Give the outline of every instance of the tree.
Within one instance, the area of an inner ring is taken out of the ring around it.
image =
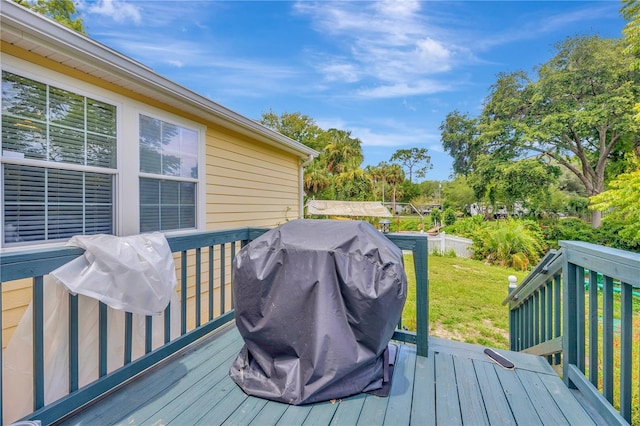
[[[457,219],[456,213],[452,208],[448,208],[444,210],[443,215],[443,222],[445,226],[449,226],[454,224],[455,223]]]
[[[15,2],[36,12],[46,16],[74,30],[84,34],[84,25],[82,17],[77,15],[75,5],[72,0],[14,0]]]
[[[459,211],[468,212],[470,207],[476,200],[476,199],[473,189],[468,184],[467,179],[463,176],[459,176],[452,181],[445,184],[443,187],[444,204],[445,208],[450,207]]]
[[[338,199],[351,200],[366,201],[370,199],[373,187],[372,177],[361,168],[351,168],[334,176],[336,195]]]
[[[415,170],[416,177],[423,178],[428,170],[432,168],[431,159],[426,148],[414,148],[408,149],[400,149],[395,152],[390,159],[390,162],[399,164],[406,170],[409,177],[408,181],[412,181],[413,174]]]
[[[590,198],[590,209],[594,210],[607,211],[603,221],[618,221],[622,223],[622,227],[619,232],[620,236],[628,240],[633,244],[640,245],[640,168],[633,172],[620,175],[609,183],[609,189],[601,193]]]
[[[397,164],[390,164],[386,170],[385,177],[385,181],[391,185],[392,189],[392,200],[393,212],[396,213],[396,200],[399,195],[398,186],[405,180],[405,176],[404,172],[401,167]]]
[[[331,180],[326,170],[320,162],[313,162],[305,169],[303,181],[305,192],[308,196],[314,198],[331,185]]]
[[[622,0],[623,6],[621,10],[621,13],[624,19],[628,21],[623,29],[623,33],[626,46],[624,51],[636,59],[631,64],[631,70],[640,70],[640,3],[636,0]],[[636,120],[640,122],[640,103],[636,103],[634,109],[636,113]]]
[[[640,98],[640,74],[629,69],[633,58],[625,54],[621,41],[590,36],[567,39],[556,46],[557,55],[539,68],[537,80],[531,81],[523,71],[500,75],[492,87],[476,125],[476,132],[471,132],[464,126],[450,126],[452,120],[443,122],[443,140],[452,146],[456,136],[461,140],[456,146],[467,148],[468,152],[460,153],[448,149],[460,165],[465,163],[467,157],[472,169],[523,157],[537,152],[569,170],[579,179],[589,197],[604,191],[607,167],[613,159],[638,146],[640,124],[633,119],[632,107]],[[599,226],[602,216],[595,211],[592,217],[592,226]],[[487,188],[489,197],[495,188]],[[473,124],[465,120],[464,125]]]
[[[349,131],[334,129],[328,129],[320,138],[329,142],[324,147],[327,169],[331,174],[339,174],[352,169],[359,168],[363,160],[361,141],[356,138],[352,138]]]
[[[263,113],[259,123],[279,133],[320,152],[325,148],[323,142],[318,140],[319,136],[323,133],[322,129],[316,125],[315,121],[310,117],[299,112],[291,113],[283,113],[279,116],[269,109],[269,112]]]
[[[441,138],[444,150],[453,158],[453,168],[454,174],[465,176],[474,170],[474,166],[478,156],[482,151],[482,144],[479,139],[478,120],[471,118],[466,114],[462,114],[457,110],[448,114],[443,122],[439,127],[441,134]]]
[[[622,0],[621,16],[628,21],[622,31],[626,43],[625,52],[636,58],[632,65],[632,68],[640,69],[640,2],[637,0]]]
[[[430,214],[432,222],[434,227],[436,227],[441,224],[442,220],[442,214],[441,210],[437,209],[432,209]]]

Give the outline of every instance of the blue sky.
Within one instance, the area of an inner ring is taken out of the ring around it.
[[[483,102],[498,73],[522,70],[534,76],[534,68],[552,58],[554,44],[571,36],[597,34],[603,37],[620,37],[625,23],[619,16],[620,2],[616,1],[357,1],[200,1],[84,0],[77,4],[90,37],[150,67],[161,74],[247,117],[258,120],[263,112],[299,112],[313,118],[320,127],[347,130],[361,140],[365,158],[363,166],[388,160],[397,149],[417,147],[428,149],[434,166],[425,179],[446,180],[451,175],[451,159],[442,149],[438,127],[449,112],[456,110],[475,116],[480,112]]]

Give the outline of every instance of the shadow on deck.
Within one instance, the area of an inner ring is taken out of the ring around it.
[[[596,424],[543,357],[514,352],[502,351],[517,367],[513,370],[508,370],[491,361],[480,346],[429,337],[429,357],[417,356],[415,345],[400,344],[390,396],[386,398],[361,394],[339,400],[300,406],[293,406],[248,396],[230,379],[228,371],[243,343],[234,325],[227,325],[144,374],[125,384],[76,414],[61,420],[64,425],[124,424],[130,425],[195,424],[286,425],[303,424],[342,425],[361,424],[365,425],[384,424],[394,425],[457,424],[572,424],[579,425]]]

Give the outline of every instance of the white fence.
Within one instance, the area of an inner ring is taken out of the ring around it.
[[[452,250],[456,252],[456,256],[460,257],[471,258],[474,252],[471,250],[472,240],[469,239],[446,234],[445,232],[442,232],[434,236],[428,235],[428,245],[430,253],[436,251],[442,254],[446,254]]]

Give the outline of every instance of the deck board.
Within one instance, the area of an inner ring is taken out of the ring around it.
[[[472,360],[464,357],[453,356],[460,402],[460,408],[463,424],[484,425],[489,424],[482,393],[479,385],[476,371]]]
[[[60,422],[64,425],[120,424],[125,425],[201,424],[212,425],[362,425],[499,424],[563,424],[580,425],[596,424],[543,358],[526,354],[500,351],[517,365],[515,370],[507,370],[490,361],[483,352],[484,347],[430,337],[429,357],[417,357],[415,346],[400,344],[389,398],[366,394],[301,406],[293,406],[246,395],[228,376],[229,367],[242,347],[242,339],[234,327],[228,326],[223,329],[115,391]]]
[[[496,424],[508,426],[517,424],[509,406],[505,393],[500,391],[501,385],[493,364],[477,360],[473,360],[474,366],[486,411],[489,424]]]

